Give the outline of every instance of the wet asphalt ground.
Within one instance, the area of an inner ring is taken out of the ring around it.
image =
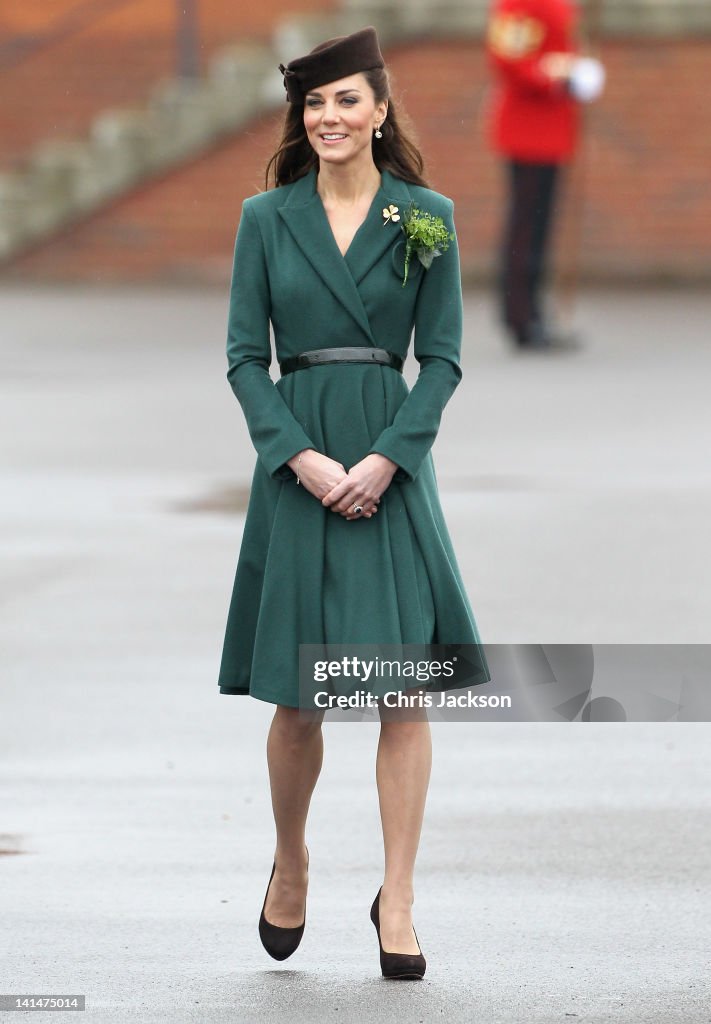
[[[297,954],[282,964],[268,959],[255,930],[272,861],[273,835],[264,747],[272,706],[217,692],[217,669],[254,453],[224,373],[225,293],[186,290],[3,289],[0,346],[1,615],[0,991],[9,994],[86,994],[87,1019],[98,1022],[384,1022],[709,1022],[711,747],[708,723],[443,723],[433,726],[435,760],[418,865],[415,924],[429,966],[423,983],[387,983],[380,978],[376,937],[368,916],[382,866],[374,767],[377,726],[329,721],[325,727],[326,755],[309,822],[311,876],[306,933]],[[711,615],[711,465],[708,459],[709,301],[697,294],[591,292],[581,297],[577,321],[587,343],[579,353],[519,356],[499,337],[486,295],[467,295],[463,382],[448,406],[434,452],[442,501],[481,633],[485,643],[706,643]]]

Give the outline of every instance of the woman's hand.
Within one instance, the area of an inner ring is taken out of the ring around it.
[[[347,474],[343,465],[328,457],[312,449],[305,449],[287,461],[287,465],[297,474],[301,484],[312,494],[320,500],[345,478]]]
[[[382,494],[388,487],[398,467],[396,463],[379,453],[371,453],[353,466],[348,472],[322,499],[322,504],[348,519],[369,518],[375,513]],[[353,512],[355,504],[364,508],[362,513]]]

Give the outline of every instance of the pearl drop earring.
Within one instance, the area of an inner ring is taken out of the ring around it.
[[[375,131],[375,138],[380,139],[383,137],[383,134],[381,130],[380,131],[380,126],[376,126]]]

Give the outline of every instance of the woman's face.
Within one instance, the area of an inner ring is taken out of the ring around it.
[[[374,94],[363,73],[357,73],[345,78],[320,86],[306,94],[304,105],[304,124],[309,142],[321,161],[336,164],[346,164],[370,148],[374,130],[385,119],[387,112],[387,101],[376,103]]]

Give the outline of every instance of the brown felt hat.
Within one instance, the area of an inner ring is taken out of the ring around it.
[[[294,59],[286,65],[280,64],[278,69],[283,73],[287,100],[295,104],[303,104],[306,93],[319,86],[371,68],[383,68],[385,64],[379,45],[375,28],[369,26],[350,35],[337,37],[321,43],[304,56]]]

